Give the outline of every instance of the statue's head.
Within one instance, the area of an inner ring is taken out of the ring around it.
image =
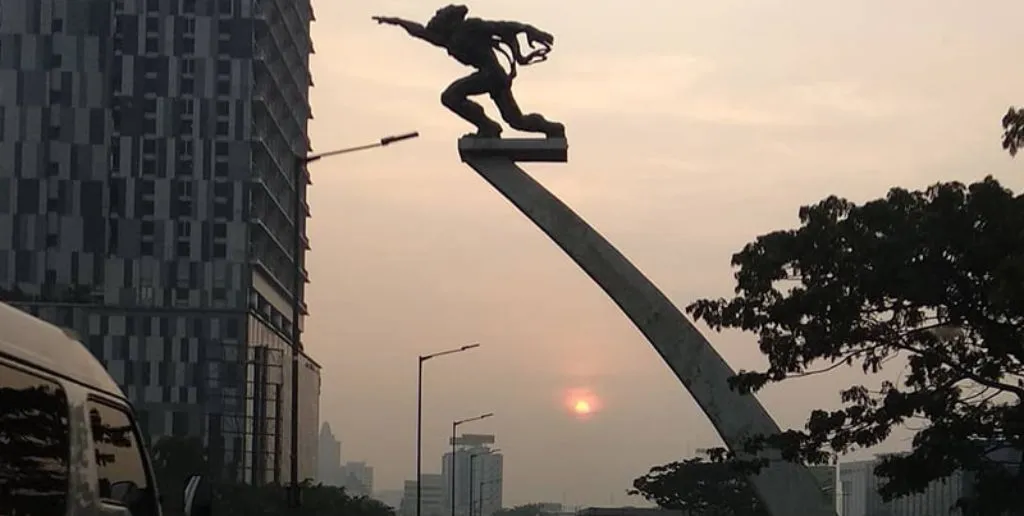
[[[468,13],[468,7],[464,5],[455,4],[451,4],[437,10],[434,15],[428,22],[426,28],[432,32],[439,33],[450,33],[464,20]]]

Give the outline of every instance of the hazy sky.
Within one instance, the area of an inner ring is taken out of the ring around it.
[[[312,137],[317,152],[364,143],[390,133],[419,130],[423,137],[390,148],[325,160],[313,166],[308,347],[324,367],[321,415],[340,434],[344,460],[368,460],[376,469],[377,489],[396,488],[413,474],[416,355],[481,341],[481,349],[427,363],[425,399],[425,472],[438,471],[452,420],[493,411],[496,417],[464,430],[494,434],[506,455],[505,504],[546,501],[592,504],[626,503],[625,488],[653,464],[667,462],[719,441],[706,419],[646,341],[602,293],[545,237],[458,159],[455,140],[470,128],[439,105],[439,93],[452,80],[468,72],[441,51],[369,20],[374,13],[426,20],[439,5],[409,0],[316,1]],[[567,123],[571,163],[530,167],[530,171],[611,240],[681,306],[699,297],[727,295],[732,287],[729,255],[758,234],[795,224],[797,207],[834,193],[860,201],[882,195],[892,185],[919,187],[940,180],[975,180],[992,173],[1014,189],[1024,186],[1024,162],[1013,162],[999,148],[999,120],[1010,103],[1024,103],[1022,1],[996,0],[975,4],[958,0],[748,0],[682,1],[480,0],[469,6],[480,17],[528,21],[557,35],[549,62],[522,69],[516,88],[521,105]],[[801,425],[809,408],[834,404],[846,373],[776,388],[760,396],[782,426]],[[762,359],[747,334],[711,335],[717,348],[735,368],[757,366]],[[564,404],[567,391],[585,389],[600,401],[600,412],[585,421],[572,416]]]

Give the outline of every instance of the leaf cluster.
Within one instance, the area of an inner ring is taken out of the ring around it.
[[[853,385],[841,390],[842,409],[812,411],[804,429],[753,439],[747,448],[779,447],[787,459],[820,464],[833,454],[874,446],[886,439],[897,426],[918,426],[911,453],[886,457],[876,472],[884,479],[880,492],[885,499],[923,491],[930,483],[963,469],[975,475],[979,486],[1024,485],[1020,456],[1024,443],[1024,201],[990,177],[974,184],[940,183],[918,192],[894,187],[886,197],[860,205],[834,196],[800,210],[800,227],[762,235],[733,256],[736,284],[734,298],[698,300],[686,311],[716,330],[739,329],[757,334],[759,348],[770,361],[765,371],[742,371],[729,382],[739,392],[755,392],[768,384],[852,366],[876,374],[887,364],[906,364],[902,379],[875,386]],[[1008,503],[1023,503],[1018,489],[1003,492]]]

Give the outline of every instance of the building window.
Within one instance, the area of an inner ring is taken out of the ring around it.
[[[224,157],[228,157],[229,153],[229,146],[227,142],[217,141],[214,145],[214,153],[216,158]]]
[[[159,18],[151,17],[147,17],[145,23],[145,28],[147,33],[159,33]]]
[[[149,138],[144,138],[142,144],[143,155],[144,154],[154,155],[156,152],[156,140]]]
[[[228,177],[229,173],[229,168],[227,162],[218,162],[214,164],[214,176],[220,178],[224,178]]]
[[[95,453],[98,482],[98,493],[102,501],[126,507],[130,514],[141,516],[157,515],[157,503],[146,470],[139,438],[132,420],[127,411],[101,403],[89,401],[89,416]]]
[[[217,121],[216,124],[216,136],[229,136],[229,126],[228,122],[224,121]]]
[[[179,197],[191,197],[193,193],[193,183],[190,181],[177,181],[176,195]]]
[[[219,14],[228,16],[232,15],[233,9],[233,0],[219,0]]]
[[[195,90],[194,79],[190,78],[182,78],[180,85],[180,90],[181,94],[186,95],[193,95]]]
[[[181,0],[181,12],[184,14],[195,14],[196,10],[196,0]]]
[[[57,384],[0,363],[0,404],[5,408],[0,413],[0,444],[0,464],[19,466],[0,468],[0,485],[4,486],[4,512],[15,514],[63,514],[67,511],[68,483],[68,459],[70,455],[70,433],[68,404],[63,389]]]
[[[63,19],[56,18],[51,21],[51,33],[57,34],[63,32]]]
[[[188,288],[176,288],[172,291],[174,292],[173,299],[174,304],[178,306],[187,306],[189,303],[189,297],[190,297]]]
[[[146,158],[142,160],[141,175],[149,177],[155,176],[157,173],[157,164],[155,159]]]
[[[159,50],[159,39],[154,36],[147,36],[145,43],[145,49],[146,53],[151,54],[156,54]]]
[[[50,62],[51,68],[58,68],[62,66],[62,55],[58,53],[51,54]]]

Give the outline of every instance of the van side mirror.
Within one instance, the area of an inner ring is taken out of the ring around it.
[[[184,512],[185,516],[211,516],[213,503],[212,490],[209,481],[200,475],[193,475],[189,477],[184,490]]]

